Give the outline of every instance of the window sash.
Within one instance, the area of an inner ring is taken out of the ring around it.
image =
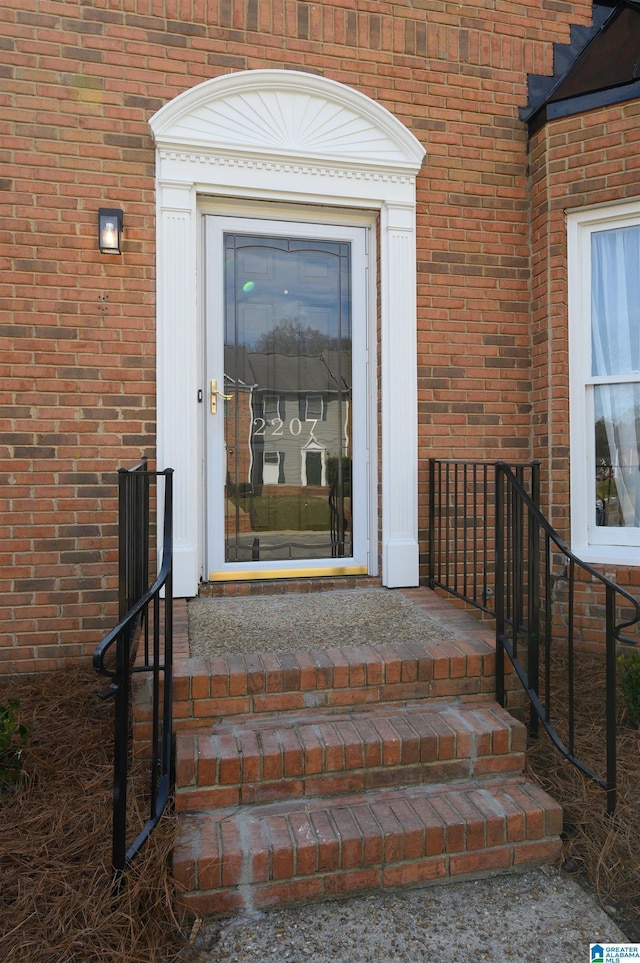
[[[622,550],[625,562],[633,561],[623,547],[631,549],[640,546],[640,501],[636,494],[637,437],[640,441],[640,418],[632,425],[625,425],[619,413],[621,400],[627,392],[639,394],[634,386],[640,382],[640,204],[625,204],[614,210],[610,208],[568,214],[568,256],[571,468],[571,523],[573,548],[588,558],[590,547],[594,551],[592,561],[604,560],[608,547],[614,550],[606,558],[612,562]],[[599,450],[614,452],[615,493],[596,476],[596,471],[603,475],[596,451],[596,413],[601,420]],[[604,494],[625,504],[625,511],[608,504],[608,524],[603,524],[596,500]],[[615,512],[628,524],[613,524]],[[636,452],[630,457],[630,446]]]
[[[640,374],[640,225],[625,225],[591,232],[591,371],[594,376],[606,376]]]

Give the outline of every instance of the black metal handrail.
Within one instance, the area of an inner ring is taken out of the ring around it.
[[[621,643],[634,645],[638,642],[624,631],[640,624],[640,604],[631,594],[573,554],[546,519],[513,470],[505,462],[495,465],[496,633],[496,692],[498,701],[505,705],[504,656],[506,652],[531,703],[530,732],[535,736],[541,723],[555,746],[566,759],[605,791],[608,813],[613,814],[616,804],[616,644]],[[576,621],[576,585],[580,577],[588,577],[590,586],[599,585],[604,592],[605,709],[606,775],[599,775],[577,755],[576,743],[575,700],[577,626]],[[566,736],[561,738],[552,715],[551,663],[552,647],[562,645],[567,661],[568,718],[563,720]],[[567,590],[561,618],[558,618],[558,581],[565,582]],[[519,656],[520,648],[526,648],[526,666]],[[552,571],[559,563],[564,569],[559,576]],[[627,608],[624,616],[617,618],[615,613],[623,607]]]
[[[495,613],[495,462],[447,460],[431,458],[429,462],[429,584],[431,588],[438,588],[470,604],[493,617]],[[539,504],[540,482],[540,462],[512,463],[512,467],[523,485],[527,486],[535,503]],[[521,583],[524,573],[520,568],[515,574]]]
[[[120,603],[130,606],[117,625],[98,646],[93,657],[93,665],[97,672],[112,680],[106,694],[114,696],[114,775],[112,841],[112,864],[117,880],[139,850],[159,821],[168,799],[173,779],[172,754],[173,544],[173,469],[150,473],[144,460],[133,469],[119,471]],[[150,773],[150,814],[131,845],[127,847],[127,795],[131,741],[131,677],[133,673],[148,673],[151,677],[152,703],[152,723]],[[147,587],[150,549],[149,488],[152,481],[164,477],[164,505],[161,567],[151,587]],[[135,665],[139,635],[143,635],[143,648]]]

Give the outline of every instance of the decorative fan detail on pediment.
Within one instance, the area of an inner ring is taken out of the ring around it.
[[[424,154],[423,148],[408,130],[384,108],[367,97],[341,84],[308,74],[288,71],[250,71],[214,79],[182,94],[155,115],[150,122],[159,146],[203,147],[260,154],[283,158],[331,159],[351,163],[418,167]]]

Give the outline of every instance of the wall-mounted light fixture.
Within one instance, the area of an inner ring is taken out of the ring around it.
[[[101,253],[114,254],[121,254],[122,237],[123,229],[123,211],[120,209],[114,209],[100,208],[98,214],[98,231],[99,249]]]

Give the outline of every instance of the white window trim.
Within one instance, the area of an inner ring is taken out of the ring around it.
[[[326,487],[328,483],[327,481],[326,460],[326,448],[312,439],[305,446],[301,451],[301,483],[304,488],[308,485],[307,468],[307,453],[321,454],[321,486]]]
[[[591,236],[595,232],[640,224],[640,199],[629,202],[567,212],[567,242],[569,355],[571,547],[573,551],[585,561],[602,565],[640,565],[640,528],[613,529],[595,526],[595,455],[593,439],[593,384],[620,379],[593,378],[591,374]]]
[[[269,409],[271,408],[277,412],[278,414],[272,417],[279,417],[280,405],[280,395],[271,393],[264,395],[262,400],[263,416],[266,420],[270,417],[270,413]]]
[[[322,421],[324,416],[324,399],[322,395],[318,393],[307,394],[305,400],[305,419],[308,420],[316,418],[317,421]],[[316,417],[314,414],[309,415],[310,398],[319,399],[320,403],[320,414]]]
[[[204,570],[201,414],[197,402],[201,381],[198,287],[198,199],[207,196],[293,204],[326,205],[380,213],[380,236],[382,580],[389,587],[418,585],[417,505],[418,501],[416,284],[416,216],[415,179],[426,153],[416,137],[387,110],[364,95],[335,81],[298,71],[258,70],[220,76],[184,92],[159,110],[149,121],[156,145],[157,247],[157,369],[158,465],[175,467],[174,518],[174,591],[177,596],[194,595]],[[368,571],[377,572],[376,551],[372,551]],[[378,530],[372,511],[371,535]]]

